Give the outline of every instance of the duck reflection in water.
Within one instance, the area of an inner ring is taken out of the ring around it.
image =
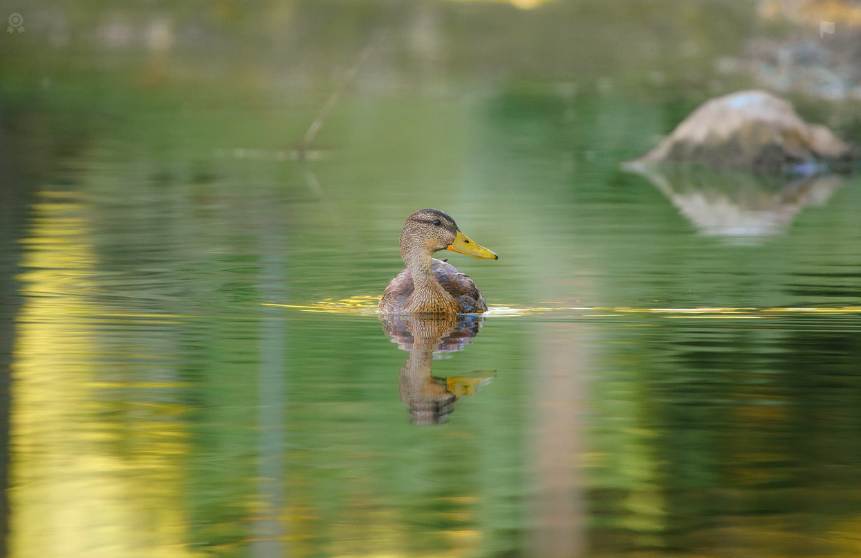
[[[457,315],[453,316],[412,314],[414,315],[386,315],[380,317],[385,331],[401,349],[409,351],[409,355],[400,371],[399,380],[399,395],[413,416],[413,424],[436,424],[444,421],[446,415],[452,412],[454,404],[461,396],[473,394],[490,381],[494,371],[474,371],[465,376],[443,378],[432,376],[432,359],[464,349],[480,331],[484,317],[477,315]]]

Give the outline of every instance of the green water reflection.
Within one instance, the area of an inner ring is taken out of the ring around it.
[[[827,314],[747,310],[743,315],[627,312],[623,309],[561,310],[517,317],[494,316],[464,323],[380,322],[374,315],[314,313],[260,305],[258,301],[286,298],[291,280],[290,247],[240,258],[223,253],[209,292],[170,293],[184,281],[167,280],[190,263],[161,255],[150,286],[141,290],[139,278],[111,270],[89,244],[95,230],[89,218],[97,209],[77,196],[44,196],[36,207],[20,275],[25,300],[17,320],[10,503],[12,555],[247,555],[430,555],[567,554],[669,549],[727,555],[748,548],[779,555],[802,548],[807,554],[850,555],[857,541],[859,436],[858,321],[852,308]],[[444,397],[443,412],[455,396],[430,375],[432,351],[441,349],[452,358],[432,361],[435,378],[463,376],[465,370],[497,370],[479,397],[461,398],[446,427],[415,430],[407,412],[412,394]]]
[[[421,2],[399,10],[358,2],[332,15],[325,3],[287,2],[250,12],[226,2],[192,17],[182,8],[154,15],[123,12],[90,24],[59,8],[24,14],[28,32],[3,37],[0,136],[0,289],[0,366],[11,374],[2,394],[0,439],[8,457],[4,540],[10,557],[358,556],[405,557],[801,556],[856,557],[861,551],[861,321],[860,189],[858,177],[791,183],[690,170],[643,176],[620,169],[704,97],[711,60],[744,37],[752,9],[706,2],[668,20],[664,4],[552,3],[530,13],[495,4]],[[473,277],[493,308],[487,317],[444,321],[381,318],[368,310],[401,268],[397,239],[406,216],[420,207],[438,207],[500,254],[493,267],[455,254],[449,261]],[[369,39],[369,28],[384,38],[332,111],[304,162],[292,150]],[[173,37],[175,46],[131,44],[151,37]],[[623,34],[643,49],[614,47]],[[498,29],[518,29],[509,42]]]

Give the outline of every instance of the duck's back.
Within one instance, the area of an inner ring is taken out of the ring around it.
[[[469,276],[459,271],[453,266],[442,260],[434,259],[432,268],[436,279],[441,285],[458,303],[458,313],[482,313],[488,309],[483,295]],[[414,284],[409,269],[405,269],[390,282],[383,295],[379,308],[384,313],[396,313],[402,311],[414,289]]]

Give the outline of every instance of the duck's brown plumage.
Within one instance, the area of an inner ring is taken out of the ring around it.
[[[483,295],[470,277],[443,260],[433,259],[432,268],[435,278],[446,292],[452,297],[457,305],[457,313],[482,313],[488,309]],[[415,291],[412,275],[409,269],[405,269],[390,282],[380,303],[380,310],[387,313],[394,313],[407,306],[409,298]],[[439,313],[450,313],[443,310]]]
[[[432,257],[433,253],[440,250],[448,249],[477,257],[498,259],[496,254],[474,243],[460,232],[453,219],[442,211],[426,208],[415,213],[407,219],[401,237],[401,254],[407,267],[389,283],[379,304],[379,310],[384,313],[421,313],[442,314],[481,313],[487,310],[485,299],[471,278],[446,262]]]

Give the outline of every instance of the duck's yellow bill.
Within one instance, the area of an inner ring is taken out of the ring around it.
[[[468,255],[479,258],[490,259],[498,259],[498,256],[493,252],[479,245],[471,240],[458,230],[455,241],[447,247],[448,250]]]

